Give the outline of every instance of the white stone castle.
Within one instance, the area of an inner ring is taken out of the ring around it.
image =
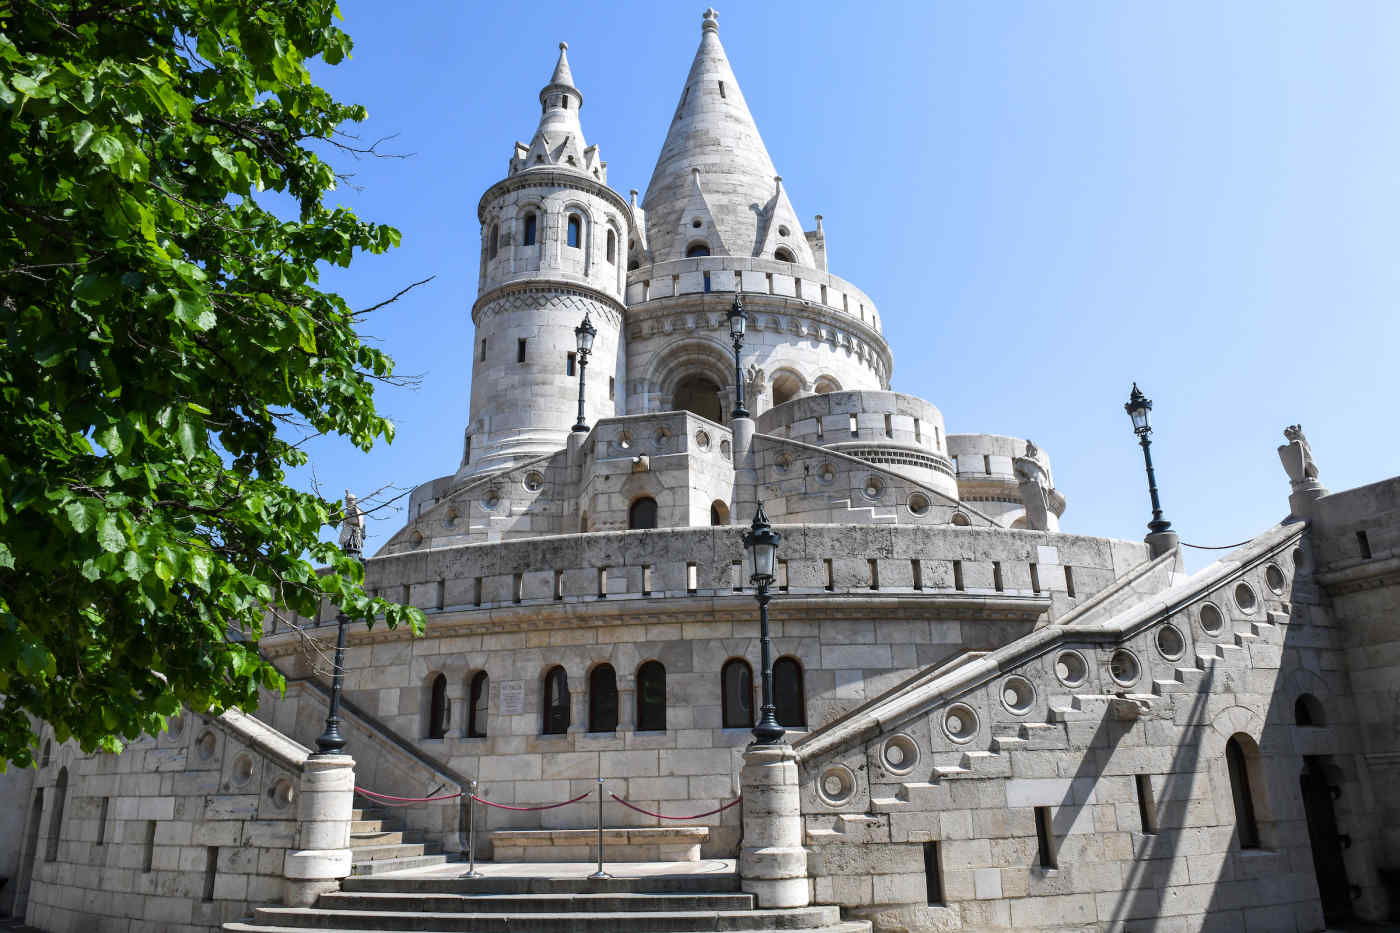
[[[425,610],[427,631],[351,630],[344,679],[345,756],[311,754],[325,719],[334,606],[315,619],[280,619],[261,648],[288,676],[288,691],[249,714],[184,715],[178,727],[106,757],[47,740],[39,770],[10,777],[9,885],[16,913],[43,930],[593,930],[807,929],[841,933],[951,930],[1314,931],[1344,917],[1380,918],[1400,906],[1400,478],[1329,495],[1297,427],[1279,451],[1292,486],[1287,518],[1195,575],[1184,574],[1176,535],[1157,527],[1144,543],[1065,533],[1047,454],[1023,438],[949,433],[936,406],[889,389],[893,361],[874,302],[829,271],[821,215],[805,230],[756,128],[709,11],[657,165],[641,202],[612,190],[597,146],[586,144],[565,45],[540,96],[539,128],[480,199],[481,249],[470,411],[459,468],[413,490],[407,522],[366,565],[367,587]],[[751,745],[760,709],[760,625],[742,534],[760,505],[781,536],[771,588],[773,706],[785,740]],[[589,879],[565,865],[597,858],[599,799],[609,864],[669,863],[661,879]],[[471,839],[488,876],[465,877]]]

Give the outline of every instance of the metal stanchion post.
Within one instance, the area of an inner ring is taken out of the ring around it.
[[[476,854],[474,820],[475,804],[476,806],[475,796],[478,784],[476,780],[470,780],[469,787],[468,807],[469,811],[469,822],[468,843],[470,864],[468,873],[461,877],[472,878],[482,877],[483,873],[476,871]]]
[[[597,835],[598,862],[597,871],[588,877],[592,880],[608,879],[613,877],[604,871],[603,864],[604,857],[603,852],[603,804],[604,778],[598,777],[598,802]]]

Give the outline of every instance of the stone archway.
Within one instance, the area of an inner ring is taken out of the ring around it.
[[[672,409],[689,411],[717,423],[723,423],[723,409],[719,386],[704,374],[692,374],[680,379],[672,396]]]
[[[708,340],[691,338],[660,353],[649,368],[647,381],[654,395],[656,410],[687,411],[721,424],[727,420],[726,407],[732,400],[734,372],[732,355],[719,345]]]

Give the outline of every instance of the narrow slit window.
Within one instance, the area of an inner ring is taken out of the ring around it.
[[[941,449],[942,447],[941,431],[937,425],[934,426],[935,442],[935,449]]]
[[[1067,595],[1072,598],[1076,597],[1076,592],[1072,568],[1068,565],[1064,565],[1064,570]]]
[[[1039,578],[1038,567],[1036,563],[1032,562],[1029,566],[1030,579],[1033,593],[1038,595],[1041,591]]]
[[[964,586],[962,561],[958,560],[953,560],[953,571],[954,589],[958,591],[964,590]]]
[[[144,843],[143,860],[143,873],[150,873],[153,869],[154,850],[157,825],[157,821],[147,821]]]
[[[834,572],[832,559],[824,559],[825,579],[825,589],[828,591],[834,591]]]
[[[217,876],[217,870],[219,847],[209,845],[206,849],[206,862],[204,875],[202,901],[211,902],[214,898]]]
[[[485,362],[487,355],[487,340],[482,338],[480,346],[480,360]]]
[[[523,233],[521,242],[523,246],[532,246],[536,245],[536,235],[537,227],[536,216],[533,212],[526,215],[523,228]]]
[[[711,273],[707,271],[703,273],[703,291],[707,293],[711,292]]]
[[[96,845],[101,846],[105,844],[106,825],[108,820],[110,800],[110,797],[103,797],[101,805],[97,829]]]
[[[984,454],[983,457],[984,473],[990,474],[992,471],[990,461],[990,456]]]
[[[719,81],[718,86],[719,92],[722,99],[727,99],[725,85],[723,81]]]
[[[892,427],[892,417],[889,413],[884,416],[884,428],[886,438],[893,436]]]
[[[1157,817],[1150,776],[1145,774],[1137,774],[1135,779],[1141,827],[1143,834],[1158,834]]]
[[[816,423],[816,432],[818,440],[824,438],[824,431],[823,416],[818,415]]]
[[[572,377],[576,375],[577,356],[575,352],[568,352],[566,355],[566,375]]]
[[[794,280],[795,298],[801,299],[803,296],[802,280],[798,278]]]
[[[607,567],[600,567],[598,570],[598,597],[603,598],[607,597]]]
[[[446,580],[439,580],[436,584],[436,591],[435,606],[440,610],[445,608],[445,596]]]
[[[570,215],[567,220],[566,241],[568,247],[575,248],[581,247],[581,234],[582,224],[579,215]]]
[[[731,562],[731,583],[733,592],[743,592],[742,579],[743,563],[739,560],[735,560]]]
[[[938,841],[924,843],[924,864],[926,879],[927,903],[931,906],[942,905],[944,901],[943,885],[941,875],[941,861]]]
[[[615,377],[609,377],[609,401],[615,401]]]
[[[652,590],[652,568],[650,564],[643,564],[641,570],[641,583],[642,595],[646,596],[651,594]]]
[[[912,581],[913,589],[918,590],[923,590],[921,559],[912,559],[911,563]]]
[[[916,443],[921,443],[921,423],[919,418],[913,418],[914,434]]]
[[[697,564],[693,562],[688,562],[686,566],[686,585],[688,594],[695,595],[698,591],[698,571]]]
[[[992,564],[994,589],[998,592],[1004,591],[1004,584],[1002,572],[1001,563],[994,561]]]
[[[824,305],[828,304],[828,285],[820,285],[820,303]]]
[[[869,587],[872,591],[880,589],[879,582],[878,560],[872,558],[868,560],[869,579],[870,579]]]
[[[853,413],[849,415],[849,428],[851,436],[854,437],[858,436],[858,419],[856,414]]]
[[[1372,553],[1367,532],[1362,530],[1356,532],[1356,538],[1360,552],[1360,556],[1364,559],[1371,559]]]
[[[564,587],[563,583],[564,577],[564,571],[556,569],[554,572],[554,583],[553,598],[556,600],[563,600],[564,596]]]
[[[788,561],[784,559],[779,559],[777,563],[777,585],[780,592],[787,592],[789,589],[789,574]]]
[[[772,273],[766,273],[767,290],[769,294],[774,294],[774,282]]]
[[[517,342],[517,363],[524,363],[526,360],[526,354],[527,340],[524,338],[519,338]]]
[[[1050,809],[1048,806],[1037,806],[1034,810],[1038,849],[1038,864],[1043,869],[1053,869],[1057,868]]]
[[[523,573],[518,573],[513,575],[512,588],[512,601],[519,604],[523,599]]]
[[[482,577],[474,577],[473,592],[473,604],[476,606],[481,606],[483,597],[483,582]]]

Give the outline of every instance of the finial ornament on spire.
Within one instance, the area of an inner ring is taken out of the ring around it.
[[[718,13],[712,6],[703,13],[702,30],[718,30]]]

